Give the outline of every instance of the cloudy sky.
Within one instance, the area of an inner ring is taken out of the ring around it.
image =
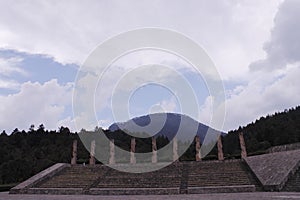
[[[72,102],[73,90],[77,72],[89,55],[99,44],[116,35],[133,29],[152,27],[174,30],[192,39],[202,47],[214,62],[224,85],[226,97],[226,116],[223,130],[227,131],[247,124],[265,115],[299,105],[300,99],[300,41],[300,0],[229,0],[199,1],[159,0],[92,1],[10,1],[0,0],[0,129],[10,132],[16,127],[27,130],[31,124],[38,125],[42,123],[49,129],[56,129],[63,125],[75,130]],[[137,89],[130,98],[129,108],[131,117],[161,110],[172,112],[180,112],[179,103],[173,93],[157,85],[150,85]],[[117,60],[112,68],[114,77],[108,76],[101,87],[109,89],[128,66],[136,66],[155,62],[179,69],[188,68],[185,63],[176,56],[161,52],[142,51]],[[212,97],[204,89],[206,85],[194,88],[200,103],[200,121],[209,124]],[[99,126],[108,127],[114,120],[111,114],[111,105],[108,98],[100,105],[96,105]],[[202,78],[188,70],[180,70],[193,85],[200,85],[204,83]],[[98,99],[105,99],[100,91]]]

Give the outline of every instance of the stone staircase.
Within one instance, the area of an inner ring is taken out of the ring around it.
[[[292,192],[300,192],[300,167],[299,167],[295,174],[287,181],[283,189],[283,191]]]
[[[259,184],[256,180],[245,167],[243,162],[240,160],[234,160],[230,161],[213,161],[203,162],[200,164],[194,162],[186,163],[184,165],[189,165],[188,170],[188,179],[187,183],[188,193],[206,193],[206,191],[211,192],[254,192],[259,188]]]
[[[90,194],[107,195],[130,194],[178,194],[181,182],[181,178],[182,164],[178,163],[175,163],[166,167],[156,171],[143,173],[131,173],[123,172],[113,169],[109,169],[108,173],[104,176],[99,178],[90,188]],[[142,166],[137,165],[133,166],[126,166],[129,167],[133,167],[137,168]]]
[[[179,188],[180,184],[181,173],[181,169],[182,165],[173,165],[168,166],[157,171],[144,173],[130,173],[122,172],[112,169],[110,171],[105,177],[100,178],[96,188],[175,188]]]
[[[248,157],[242,160],[209,161],[189,162],[175,162],[166,167],[162,168],[167,163],[160,163],[154,164],[148,163],[126,164],[118,164],[109,166],[101,165],[72,165],[64,163],[58,163],[50,167],[21,183],[10,190],[10,194],[83,194],[106,195],[140,194],[144,195],[151,194],[184,194],[207,193],[242,192],[267,191],[281,191],[300,192],[300,150],[291,150],[293,151],[279,152]],[[116,169],[122,169],[128,172],[122,172]],[[145,173],[128,173],[133,172],[147,172]],[[159,170],[149,172],[154,168]]]
[[[191,162],[175,162],[168,166],[152,172],[142,173],[132,173],[122,172],[104,165],[87,166],[79,165],[67,166],[53,176],[44,179],[33,184],[29,187],[22,190],[15,191],[15,193],[48,194],[83,194],[106,195],[137,194],[179,194],[231,192],[254,192],[260,187],[255,178],[249,171],[242,160],[231,160],[229,161],[213,161]],[[135,168],[137,169],[148,167],[144,164],[136,164],[134,165],[125,165],[121,167]]]

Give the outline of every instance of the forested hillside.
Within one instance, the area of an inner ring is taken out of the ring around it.
[[[69,128],[62,127],[57,131],[46,131],[42,124],[36,131],[32,125],[29,131],[20,131],[16,128],[9,136],[3,131],[0,137],[0,184],[19,182],[58,162],[69,162],[71,154],[71,150],[72,140],[76,138],[78,135],[70,133]]]
[[[224,150],[228,155],[239,154],[239,146],[237,133],[242,132],[244,133],[244,135],[248,153],[250,154],[257,154],[262,153],[269,148],[273,146],[295,143],[300,142],[300,105],[299,107],[294,108],[263,117],[250,124],[245,127],[240,127],[238,130],[230,131],[226,137],[224,137]]]
[[[42,124],[36,130],[32,124],[28,131],[15,129],[9,136],[4,130],[0,135],[0,185],[3,184],[15,183],[20,182],[30,177],[54,164],[59,162],[70,163],[72,152],[72,144],[75,139],[78,141],[77,160],[78,163],[88,163],[90,154],[83,145],[77,133],[71,133],[68,127],[62,127],[57,131],[47,131]],[[120,130],[113,132],[100,129],[104,131],[108,138],[115,140],[115,144],[126,150],[129,150],[130,144],[130,136]],[[137,143],[136,152],[149,152],[151,149],[151,138],[147,139],[137,139]],[[157,138],[157,147],[160,148],[170,141],[166,138],[161,136]],[[96,127],[95,131],[88,131],[82,130],[81,134],[94,134],[101,130]]]
[[[27,131],[15,129],[11,134],[7,134],[4,130],[0,135],[0,184],[16,183],[24,180],[32,176],[42,170],[56,163],[61,162],[69,163],[71,159],[72,147],[72,140],[78,139],[78,163],[88,162],[89,154],[85,149],[82,144],[77,133],[71,133],[67,127],[62,127],[56,131],[45,130],[43,124],[36,128],[32,125]],[[237,130],[231,131],[223,138],[223,145],[225,159],[236,158],[240,157],[240,151],[238,135],[239,131],[244,133],[248,154],[252,155],[262,153],[271,146],[300,142],[300,106],[295,108],[261,118],[250,124],[245,127],[241,127]],[[129,150],[130,144],[130,137],[120,130],[113,132],[106,130],[104,131],[108,138],[113,138],[116,145],[120,146],[124,149]],[[137,139],[137,143],[136,152],[147,152],[151,151],[151,138],[146,139]],[[195,160],[195,145],[193,143],[180,160]],[[169,139],[161,136],[157,140],[158,149],[169,143]],[[210,154],[204,159],[217,159],[217,150],[215,147]],[[91,134],[101,129],[97,128],[93,132],[81,131]]]

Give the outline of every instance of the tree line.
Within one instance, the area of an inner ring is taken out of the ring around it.
[[[61,127],[57,130],[46,130],[43,123],[36,128],[32,124],[27,131],[15,129],[11,134],[7,134],[4,130],[0,135],[0,184],[18,183],[30,177],[56,163],[60,162],[69,163],[72,156],[72,143],[75,138],[78,142],[78,149],[77,151],[78,163],[88,163],[89,157],[89,153],[85,148],[80,139],[78,133],[71,132],[68,127]],[[267,149],[273,146],[300,142],[300,106],[278,113],[262,117],[244,127],[240,127],[236,130],[229,131],[227,135],[222,137],[223,144],[223,148],[225,159],[240,158],[240,148],[239,144],[238,133],[243,132],[244,134],[248,155],[253,155],[265,153]],[[79,133],[92,134],[97,134],[97,132],[104,132],[109,139],[114,139],[116,145],[128,151],[130,150],[130,142],[131,136],[120,130],[113,132],[96,127],[94,131],[89,131],[83,130]],[[136,145],[136,152],[150,152],[152,148],[151,138],[137,138]],[[185,153],[180,158],[181,161],[195,160],[195,143],[192,143]],[[160,135],[157,139],[157,149],[162,148],[170,142],[168,138]],[[203,159],[217,159],[217,146]]]

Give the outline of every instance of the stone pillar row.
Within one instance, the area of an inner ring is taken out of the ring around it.
[[[197,136],[195,138],[195,145],[196,153],[195,158],[196,156],[196,161],[201,161],[202,159],[200,150],[201,148],[200,138],[201,137]],[[222,139],[221,134],[218,138],[217,146],[218,148],[218,160],[222,161],[223,160],[224,160],[222,145]]]
[[[200,137],[196,135],[195,140],[195,145],[196,153],[195,157],[196,161],[200,161],[202,160],[201,153],[201,146]],[[131,139],[130,157],[130,161],[131,165],[136,163],[135,152],[136,143],[135,138]],[[243,135],[243,133],[239,133],[239,138],[241,150],[241,155],[242,159],[246,158],[247,156],[246,147]],[[222,161],[224,159],[222,141],[222,137],[221,134],[218,138],[217,144],[218,150],[218,160]],[[115,164],[115,150],[114,139],[110,140],[110,153],[109,164]],[[94,139],[91,143],[90,156],[89,164],[91,165],[95,165],[95,152],[96,144]],[[157,148],[156,141],[155,137],[152,137],[152,163],[157,163]],[[179,159],[178,152],[178,143],[176,137],[173,140],[173,161],[177,161]],[[71,163],[73,165],[75,165],[77,161],[77,140],[73,140],[73,149]]]

